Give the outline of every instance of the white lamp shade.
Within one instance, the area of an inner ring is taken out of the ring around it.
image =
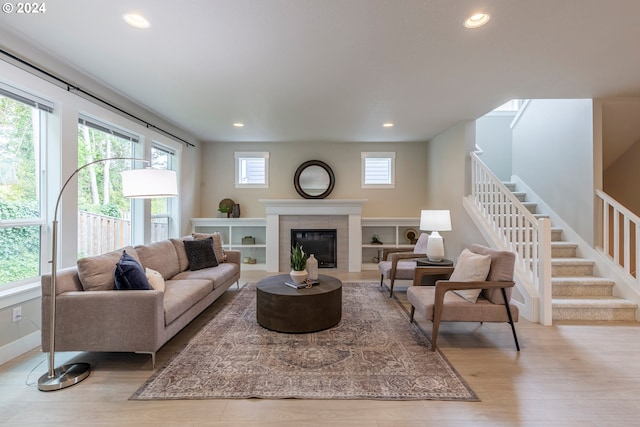
[[[419,229],[426,231],[450,231],[451,229],[450,210],[422,210],[421,213],[420,225]]]
[[[121,172],[122,180],[122,192],[124,197],[131,198],[155,198],[174,197],[178,195],[177,184],[177,177],[175,171],[162,169],[144,168],[146,169],[136,169],[126,170]]]

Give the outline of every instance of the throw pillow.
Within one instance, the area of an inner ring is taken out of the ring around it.
[[[196,240],[201,240],[209,238],[213,238],[213,246],[217,261],[220,262],[225,262],[226,258],[223,248],[223,243],[222,236],[219,232],[215,232],[210,234],[202,233],[192,233],[192,237]]]
[[[210,237],[202,240],[184,241],[185,250],[189,261],[189,269],[192,271],[199,270],[205,268],[218,266],[218,263],[213,248],[213,239]]]
[[[491,265],[491,256],[476,254],[465,248],[459,257],[449,281],[460,282],[485,281]],[[483,289],[471,289],[469,290],[454,290],[453,292],[470,302],[474,304]]]
[[[119,261],[116,265],[114,276],[115,282],[115,288],[119,290],[131,290],[135,289],[142,290],[150,290],[150,285],[144,271],[139,263],[124,250]]]
[[[149,268],[145,268],[145,274],[151,286],[154,290],[158,290],[164,292],[165,290],[165,282],[163,276],[158,272]]]

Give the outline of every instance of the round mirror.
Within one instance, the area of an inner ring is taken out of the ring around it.
[[[327,197],[333,190],[335,183],[335,177],[331,168],[324,162],[317,160],[310,160],[300,165],[296,171],[294,177],[294,185],[297,192],[303,197],[307,199],[321,199]]]

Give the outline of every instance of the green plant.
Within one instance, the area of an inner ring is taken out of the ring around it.
[[[226,206],[220,206],[218,209],[219,212],[224,213],[229,213],[230,211],[229,207],[225,205]]]
[[[291,256],[291,266],[292,270],[297,271],[303,271],[306,267],[307,258],[306,257],[302,247],[298,242],[295,247],[292,247]]]

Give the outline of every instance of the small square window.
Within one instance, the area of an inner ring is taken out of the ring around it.
[[[362,188],[395,188],[395,152],[361,152],[362,164]]]
[[[269,152],[235,152],[235,174],[236,178],[235,185],[236,188],[268,188],[268,166]]]

